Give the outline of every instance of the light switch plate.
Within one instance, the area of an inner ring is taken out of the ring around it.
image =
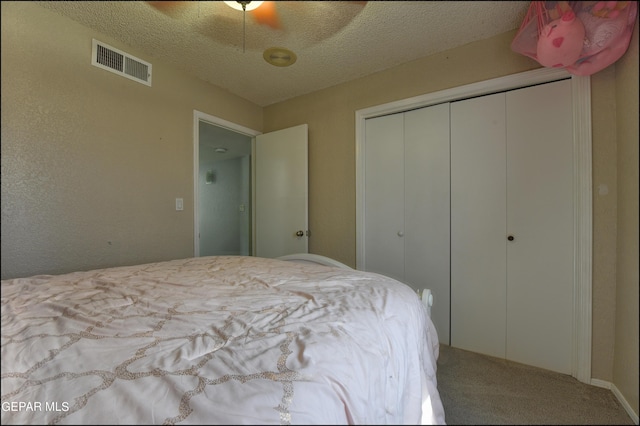
[[[183,198],[176,198],[175,203],[176,212],[177,211],[182,211],[184,206],[183,205]]]

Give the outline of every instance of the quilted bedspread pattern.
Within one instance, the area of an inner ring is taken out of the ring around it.
[[[1,383],[3,424],[393,424],[444,423],[444,413],[437,389],[436,374],[438,341],[435,329],[418,297],[408,286],[377,274],[317,265],[305,265],[280,260],[238,256],[211,256],[56,275],[44,275],[2,281]]]

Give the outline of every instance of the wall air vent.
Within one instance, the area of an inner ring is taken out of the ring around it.
[[[115,73],[146,85],[151,86],[152,65],[133,56],[112,47],[100,41],[93,39],[92,46],[92,65]]]

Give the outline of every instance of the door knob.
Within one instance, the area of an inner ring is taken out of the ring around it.
[[[506,238],[510,241],[514,241],[514,236],[512,235],[510,235]]]
[[[404,235],[404,232],[402,231],[398,231],[397,234],[400,238],[401,237]]]
[[[296,232],[296,236],[299,237],[300,237],[304,236],[304,232],[301,230],[300,230]]]

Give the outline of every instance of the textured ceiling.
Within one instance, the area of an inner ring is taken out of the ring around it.
[[[335,85],[448,49],[518,28],[528,9],[529,1],[290,1],[265,2],[260,8],[277,13],[277,21],[256,18],[253,13],[234,10],[220,1],[153,2],[137,1],[51,1],[36,3],[45,8],[54,11],[149,55],[139,57],[152,63],[157,58],[259,105],[264,106]],[[263,51],[271,47],[285,47],[295,52],[298,60],[290,67],[278,67],[268,64],[263,58]]]

